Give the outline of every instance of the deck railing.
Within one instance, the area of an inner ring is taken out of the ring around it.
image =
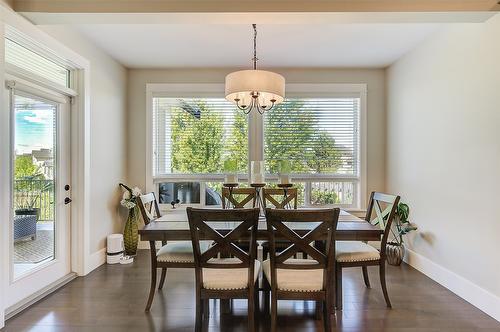
[[[28,207],[39,208],[38,218],[39,222],[50,221],[54,221],[54,180],[36,179],[20,179],[18,180],[14,180],[14,205],[15,209]]]

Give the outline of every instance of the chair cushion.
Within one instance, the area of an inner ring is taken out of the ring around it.
[[[277,269],[277,289],[285,291],[312,292],[323,290],[323,269],[298,270],[294,269]],[[263,268],[264,274],[271,285],[271,269],[270,260],[268,259],[263,262]],[[317,262],[311,259],[289,259],[284,263],[297,264],[316,264]]]
[[[179,242],[172,242],[168,243],[161,248],[157,253],[157,261],[161,262],[184,263],[194,263],[194,259],[192,245],[191,241],[183,241]],[[200,249],[202,253],[207,250],[210,244],[210,241],[200,241]]]
[[[380,259],[380,254],[378,250],[366,243],[358,241],[336,241],[336,260],[339,262],[351,262],[372,261]]]
[[[221,269],[211,268],[203,268],[203,288],[215,290],[229,290],[248,289],[248,268]],[[242,262],[237,258],[218,258],[216,259],[212,259],[208,262],[218,264],[236,264]],[[259,261],[255,259],[254,272],[254,278],[253,282],[256,282],[260,273],[261,266]]]

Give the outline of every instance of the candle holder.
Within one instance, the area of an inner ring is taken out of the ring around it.
[[[256,207],[258,207],[260,211],[260,216],[265,216],[264,205],[263,198],[264,200],[264,198],[262,194],[262,188],[267,184],[263,183],[251,183],[250,186],[256,190]]]
[[[293,187],[293,184],[291,183],[281,183],[277,185],[278,188],[283,189],[283,199],[286,200],[288,196],[288,189],[289,189]],[[289,201],[284,207],[284,208],[289,209],[293,208],[292,207]]]
[[[279,181],[280,185],[286,185],[290,184],[290,175],[287,173],[280,173],[279,176]]]
[[[224,185],[227,184],[238,184],[238,175],[236,174],[226,174],[225,176]]]
[[[230,184],[238,183],[238,174],[237,160],[228,159],[224,161],[224,168],[225,178],[224,182]]]
[[[264,184],[265,186],[265,166],[264,161],[251,161],[251,169],[250,180],[250,184]]]

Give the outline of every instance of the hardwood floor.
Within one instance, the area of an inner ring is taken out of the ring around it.
[[[150,314],[143,312],[148,295],[149,285],[149,252],[142,249],[133,265],[104,265],[85,277],[77,279],[8,321],[3,331],[110,331],[193,331],[195,318],[194,291],[194,278],[192,270],[169,270],[164,290],[156,294]],[[500,331],[500,323],[493,319],[444,288],[410,267],[405,265],[400,267],[388,267],[387,281],[393,309],[386,309],[376,269],[368,268],[373,289],[366,289],[363,282],[361,269],[344,269],[344,310],[337,312],[336,331],[413,331],[478,331]],[[314,320],[314,303],[298,301],[294,302],[282,301],[279,305],[278,327],[280,331],[322,331],[322,322]],[[235,301],[232,314],[219,315],[219,303],[211,299],[210,318],[207,326],[209,331],[246,331],[246,301]],[[259,316],[260,322],[260,331],[269,331],[270,316],[261,312]]]

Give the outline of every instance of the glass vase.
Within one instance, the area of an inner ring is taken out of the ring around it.
[[[126,255],[133,256],[137,255],[138,239],[138,214],[137,207],[135,207],[131,209],[130,208],[129,212],[123,235],[124,239],[124,247]]]

